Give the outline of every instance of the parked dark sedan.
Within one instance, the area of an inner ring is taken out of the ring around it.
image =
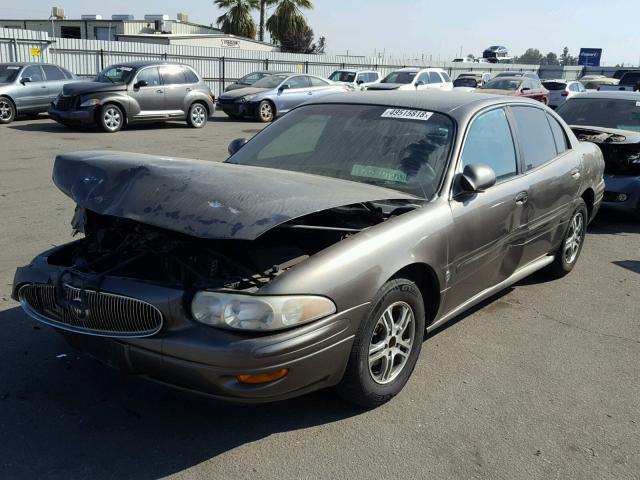
[[[45,63],[0,63],[0,124],[7,124],[12,122],[17,115],[35,115],[46,111],[51,101],[61,92],[64,85],[78,80],[70,71],[56,65]]]
[[[65,125],[98,125],[103,131],[112,133],[117,132],[127,124],[146,122],[158,122],[172,120],[186,120],[189,126],[196,128],[203,128],[215,110],[213,94],[196,72],[189,66],[170,63],[145,61],[114,65],[108,67],[97,75],[94,81],[66,85],[60,95],[53,100],[49,109],[50,116],[55,120]]]
[[[78,204],[72,225],[84,238],[46,251],[16,272],[12,293],[30,316],[57,329],[73,345],[114,366],[171,385],[235,401],[270,402],[334,385],[350,401],[369,407],[388,401],[402,389],[412,373],[422,346],[423,335],[508,286],[545,266],[556,278],[571,272],[581,252],[587,223],[597,212],[602,198],[604,166],[600,150],[594,144],[580,143],[559,116],[534,101],[478,94],[438,92],[377,92],[335,95],[298,107],[245,143],[242,139],[232,142],[226,163],[187,160],[114,152],[88,152],[59,155],[54,164],[53,181]]]
[[[289,73],[282,71],[262,70],[253,72],[244,76],[232,83],[226,86],[224,90],[226,92],[248,87],[252,86],[256,82],[261,79],[267,76],[276,74]]]
[[[570,98],[558,109],[558,113],[572,128],[579,140],[596,143],[603,151],[605,162],[605,190],[603,207],[632,214],[640,221],[640,93],[622,92],[599,92],[601,93],[578,94]]]

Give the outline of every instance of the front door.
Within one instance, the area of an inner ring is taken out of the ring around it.
[[[32,112],[39,111],[46,111],[50,102],[48,89],[42,69],[39,65],[31,65],[24,68],[20,77],[21,84],[19,92],[16,96],[16,104],[18,111],[28,111]],[[25,80],[30,78],[30,82]]]
[[[523,200],[527,191],[527,181],[520,173],[517,153],[506,111],[501,107],[479,114],[472,122],[467,133],[458,168],[459,175],[467,164],[485,164],[494,170],[497,180],[495,185],[479,193],[461,193],[460,189],[454,188],[454,195],[450,203],[454,224],[449,242],[450,248],[450,262],[447,268],[450,276],[449,288],[446,298],[446,311],[451,311],[475,295],[509,277],[522,264],[522,237],[528,216],[526,204]]]
[[[308,77],[303,75],[291,77],[284,82],[289,87],[278,91],[277,98],[277,108],[278,112],[284,113],[297,106],[311,99],[312,93]]]
[[[532,106],[515,106],[511,108],[522,154],[522,163],[521,168],[529,186],[528,202],[530,214],[527,237],[523,252],[523,261],[529,262],[550,253],[562,236],[572,212],[573,201],[576,197],[580,186],[580,155],[571,149],[564,129],[557,120],[543,109]]]
[[[139,71],[134,80],[130,90],[129,95],[132,100],[132,117],[138,118],[161,117],[165,115],[165,94],[159,72],[158,67],[148,67]]]

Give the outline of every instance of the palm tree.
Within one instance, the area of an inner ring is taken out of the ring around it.
[[[258,38],[260,41],[264,41],[264,32],[266,16],[266,7],[273,5],[278,0],[260,0],[260,8],[259,25],[259,29]]]
[[[245,37],[253,39],[256,35],[256,26],[251,14],[252,10],[258,9],[260,0],[214,0],[214,4],[221,9],[227,9],[226,13],[218,17],[217,24],[221,28],[224,33]]]
[[[266,22],[266,27],[270,32],[272,39],[279,40],[282,35],[293,32],[301,32],[308,28],[306,21],[301,9],[313,9],[313,3],[309,0],[273,0],[272,4],[278,4],[273,14]]]

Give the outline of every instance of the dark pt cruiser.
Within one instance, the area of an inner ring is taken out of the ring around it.
[[[261,402],[279,400],[333,385],[347,399],[369,408],[389,400],[403,388],[416,364],[424,335],[502,289],[544,267],[557,278],[571,271],[579,257],[588,221],[596,214],[603,196],[603,157],[597,146],[580,142],[556,114],[538,102],[497,96],[436,92],[375,92],[365,95],[336,95],[295,109],[248,141],[231,142],[229,160],[220,163],[111,152],[87,152],[57,156],[52,179],[78,206],[71,225],[83,238],[47,251],[16,271],[13,294],[30,316],[56,328],[71,344],[113,366],[170,385],[234,401]]]

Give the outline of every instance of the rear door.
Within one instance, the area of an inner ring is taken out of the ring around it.
[[[450,202],[454,225],[449,242],[451,255],[448,269],[451,275],[450,288],[446,298],[447,312],[452,310],[482,291],[499,283],[511,275],[522,263],[522,238],[528,215],[526,201],[528,182],[520,173],[518,153],[506,110],[500,106],[477,115],[468,128],[457,169],[458,178],[466,164],[482,164],[492,167],[498,180],[495,185],[480,193],[462,193],[454,186],[454,194]]]
[[[571,209],[580,187],[580,156],[571,149],[564,129],[556,119],[547,113],[544,109],[533,106],[510,106],[522,159],[520,167],[527,182],[528,192],[528,209],[529,215],[526,239],[523,250],[523,261],[527,263],[551,252],[563,234],[565,226],[571,214]]]
[[[15,98],[17,109],[20,111],[28,111],[32,112],[41,111],[46,111],[50,102],[48,89],[41,66],[37,65],[31,65],[24,68],[20,77],[22,83],[27,77],[32,81],[19,84],[18,92]]]
[[[162,84],[158,66],[143,68],[138,72],[130,90],[128,94],[134,101],[131,114],[134,118],[161,117],[165,117],[165,90]]]
[[[63,86],[69,82],[64,72],[58,66],[45,64],[41,66],[44,72],[46,81],[49,100],[48,103],[54,100],[62,90]]]

